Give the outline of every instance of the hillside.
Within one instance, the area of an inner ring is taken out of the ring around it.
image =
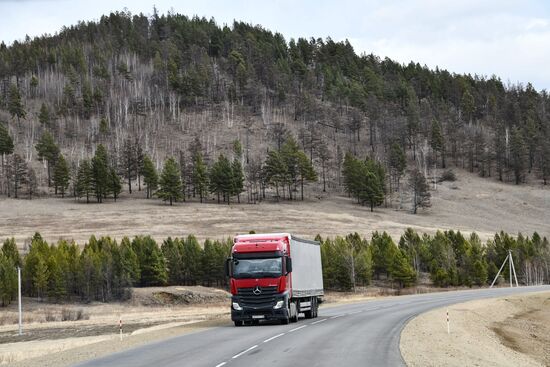
[[[233,159],[233,141],[240,141],[243,152],[241,159],[247,179],[246,191],[257,194],[262,184],[273,190],[273,181],[263,182],[256,174],[270,151],[279,150],[292,136],[313,163],[318,175],[317,188],[326,182],[328,192],[337,193],[343,190],[341,173],[345,153],[364,159],[368,156],[384,165],[386,186],[393,192],[404,171],[395,167],[390,153],[396,145],[406,154],[407,171],[417,167],[431,178],[442,167],[459,167],[484,177],[518,184],[546,182],[550,171],[550,99],[546,92],[538,92],[530,85],[506,85],[496,77],[460,75],[444,70],[432,70],[415,63],[404,65],[373,55],[357,55],[349,43],[318,39],[285,40],[281,34],[240,22],[221,27],[212,20],[175,14],[162,15],[155,12],[150,16],[119,12],[104,16],[100,20],[66,27],[56,34],[0,46],[0,117],[14,141],[14,150],[1,144],[0,150],[7,155],[8,167],[30,165],[35,174],[20,179],[3,170],[2,192],[10,194],[10,186],[20,185],[20,197],[28,190],[51,196],[56,190],[48,184],[46,165],[55,167],[59,153],[44,157],[35,150],[39,138],[48,132],[66,160],[73,179],[80,164],[94,155],[100,143],[107,147],[111,167],[124,179],[127,170],[132,181],[136,175],[127,168],[126,152],[138,148],[150,157],[158,170],[167,156],[174,156],[179,162],[188,193],[197,191],[192,176],[194,166],[193,157],[200,151],[209,167],[221,153]],[[18,161],[11,155],[12,150],[23,159]]]
[[[35,231],[39,231],[46,240],[54,242],[61,238],[76,240],[81,245],[85,244],[91,235],[107,235],[120,240],[123,236],[150,235],[160,241],[168,237],[184,237],[192,233],[201,240],[208,238],[220,239],[252,230],[259,232],[267,231],[287,231],[311,238],[318,234],[331,237],[357,232],[369,238],[372,231],[388,231],[396,241],[408,226],[418,231],[433,234],[439,229],[458,229],[465,233],[475,231],[484,240],[501,230],[513,234],[520,232],[529,235],[536,231],[542,236],[550,237],[550,229],[546,214],[550,209],[549,190],[531,186],[518,186],[489,181],[464,171],[459,171],[457,182],[447,182],[440,185],[433,192],[432,207],[426,212],[416,215],[410,213],[410,201],[403,201],[403,210],[380,207],[373,214],[367,208],[355,205],[350,198],[335,195],[320,199],[310,196],[303,202],[264,202],[255,205],[243,204],[226,205],[191,203],[184,203],[171,207],[144,199],[122,197],[117,203],[93,204],[76,203],[74,199],[0,200],[0,239],[13,236],[20,247],[29,242]]]

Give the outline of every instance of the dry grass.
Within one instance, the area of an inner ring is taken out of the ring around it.
[[[135,199],[144,193],[134,193],[130,199],[126,193],[117,203],[91,204],[78,203],[71,199],[12,200],[4,198],[0,200],[0,239],[14,236],[21,247],[37,230],[49,241],[55,241],[60,238],[73,239],[82,244],[88,240],[90,235],[108,235],[119,239],[124,236],[151,235],[160,241],[169,236],[178,237],[194,234],[200,239],[211,238],[222,238],[253,230],[260,232],[287,231],[306,237],[344,235],[354,231],[369,237],[374,230],[387,231],[397,239],[408,226],[422,232],[433,233],[439,229],[457,229],[467,233],[475,231],[484,239],[501,230],[511,233],[522,232],[528,234],[537,231],[543,235],[550,235],[546,214],[550,211],[550,189],[539,186],[517,186],[480,178],[465,171],[455,170],[457,181],[441,183],[433,193],[432,208],[417,215],[410,214],[408,202],[404,201],[401,210],[389,208],[377,208],[373,214],[365,207],[358,206],[350,199],[340,196],[331,196],[316,200],[317,193],[311,193],[305,202],[292,202],[224,205],[192,203],[179,203],[171,207],[158,200]]]

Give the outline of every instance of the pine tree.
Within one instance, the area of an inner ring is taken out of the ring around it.
[[[317,180],[317,175],[311,162],[303,151],[299,151],[297,154],[297,159],[298,171],[301,188],[301,200],[304,201],[304,182],[312,182]]]
[[[424,176],[418,169],[414,169],[410,175],[409,182],[409,186],[412,192],[413,214],[416,214],[418,208],[427,208],[431,206],[430,199],[431,195],[429,192],[429,187]]]
[[[407,260],[406,255],[399,249],[397,249],[391,263],[390,267],[390,271],[392,279],[398,282],[400,288],[407,287],[413,284],[416,280],[416,273],[414,269]]]
[[[24,107],[22,103],[20,92],[16,85],[12,84],[10,87],[8,103],[8,110],[12,118],[16,117],[19,125],[21,118],[25,120],[26,114]]]
[[[397,143],[393,143],[390,150],[389,157],[389,164],[391,171],[391,175],[395,180],[397,184],[397,191],[399,191],[400,179],[402,177],[406,167],[406,157],[404,152],[401,146]]]
[[[183,244],[182,251],[182,257],[183,261],[182,266],[184,280],[185,284],[190,285],[196,285],[198,281],[202,278],[202,271],[201,266],[203,251],[197,240],[194,236],[190,235],[186,239]]]
[[[56,145],[52,136],[49,132],[45,131],[42,135],[35,147],[38,153],[38,158],[42,161],[47,161],[48,187],[51,187],[51,170],[55,165],[58,157],[60,153],[58,146]]]
[[[17,276],[16,267],[12,259],[6,256],[0,251],[0,299],[2,307],[9,305],[13,299],[15,299],[17,292]]]
[[[218,159],[213,165],[209,173],[209,182],[210,192],[216,194],[218,198],[218,204],[220,201],[220,196],[223,195],[224,203],[226,199],[229,205],[230,201],[230,196],[233,191],[233,184],[231,164],[230,164],[228,159],[222,154]]]
[[[279,187],[285,184],[287,177],[287,168],[281,154],[277,151],[269,151],[263,169],[265,174],[265,178],[268,183],[275,186],[277,199],[278,201],[279,195]]]
[[[145,155],[143,161],[143,167],[142,172],[144,183],[146,186],[146,194],[148,199],[153,196],[153,192],[157,190],[158,184],[158,175],[155,167],[148,155]]]
[[[12,260],[15,266],[21,267],[22,265],[22,261],[14,238],[13,237],[5,240],[3,244],[1,253],[2,253],[8,258]]]
[[[524,180],[527,153],[527,149],[520,129],[517,127],[512,130],[511,136],[510,149],[510,163],[512,167],[514,174],[516,184],[520,184]]]
[[[34,272],[32,276],[33,286],[36,291],[39,298],[43,298],[47,292],[49,275],[48,268],[46,262],[43,257],[39,255],[37,259],[36,268],[35,266]]]
[[[27,184],[28,180],[27,173],[28,173],[28,169],[27,165],[21,156],[17,154],[12,154],[8,160],[8,167],[7,171],[8,185],[12,187],[15,198],[18,198],[20,192],[23,185]],[[9,191],[8,194],[9,197]]]
[[[234,159],[231,166],[231,171],[232,175],[231,178],[232,182],[231,195],[236,196],[239,204],[240,202],[240,195],[244,190],[244,175],[240,159]]]
[[[98,203],[101,203],[106,196],[109,190],[109,181],[110,175],[108,163],[108,157],[107,152],[104,146],[100,144],[97,148],[95,155],[92,159],[91,167],[92,169],[92,187],[96,197]]]
[[[109,172],[109,187],[108,189],[110,193],[111,195],[112,193],[115,203],[117,199],[122,190],[122,186],[120,178],[116,171],[116,169],[112,167],[110,167]]]
[[[175,241],[170,237],[164,241],[161,247],[162,252],[166,260],[166,264],[168,273],[168,285],[183,285],[183,273],[184,269],[183,262],[183,246],[180,240],[176,238]]]
[[[145,153],[144,152],[141,143],[137,137],[135,140],[136,167],[137,175],[138,187],[138,191],[141,191],[141,178],[144,166]]]
[[[51,118],[49,110],[46,104],[44,103],[42,103],[38,117],[40,123],[45,126],[48,127],[50,127]]]
[[[181,175],[178,167],[176,162],[174,158],[168,158],[165,162],[160,178],[159,183],[160,188],[156,193],[157,196],[165,201],[169,201],[170,205],[173,205],[173,202],[183,199],[182,188]]]
[[[61,193],[62,198],[64,199],[65,191],[68,187],[69,183],[69,169],[66,161],[63,155],[59,153],[54,170],[53,182],[54,182],[55,195],[57,195],[58,191]]]
[[[89,160],[85,159],[80,164],[77,175],[76,186],[76,194],[78,198],[85,196],[86,198],[86,203],[89,203],[89,197],[93,190],[93,184],[92,186],[93,178],[93,174],[92,167]]]
[[[138,258],[141,277],[140,284],[142,286],[156,286],[165,285],[167,281],[167,274],[165,260],[163,255],[156,242],[151,237],[148,236],[144,237],[136,237],[132,242],[132,246]]]
[[[138,169],[137,160],[136,148],[134,145],[134,141],[129,137],[124,141],[121,153],[122,159],[122,165],[124,173],[124,176],[127,181],[128,187],[128,191],[131,195],[132,191],[132,181],[137,178],[137,173]]]
[[[13,140],[9,134],[7,129],[4,123],[0,123],[0,153],[2,165],[2,175],[5,176],[6,174],[5,167],[5,163],[4,156],[12,154],[14,150],[14,145]]]
[[[121,277],[123,282],[129,286],[138,285],[140,281],[141,277],[141,273],[139,265],[139,261],[138,257],[131,244],[128,238],[124,237],[121,242],[120,247],[120,259]]]
[[[326,192],[326,175],[327,165],[328,163],[331,159],[331,154],[326,143],[327,142],[322,141],[316,146],[317,153],[321,162],[322,175],[323,183],[323,192]]]
[[[202,203],[207,194],[209,185],[208,178],[208,169],[206,165],[203,161],[202,153],[196,152],[194,156],[193,169],[192,177],[192,181],[194,189],[199,196],[201,204]]]
[[[435,159],[437,159],[437,153],[441,154],[442,164],[442,168],[446,168],[445,161],[445,141],[442,132],[441,126],[438,120],[432,120],[432,124],[430,140],[430,144],[435,156]]]
[[[35,171],[29,164],[28,166],[26,178],[27,190],[28,197],[29,195],[29,200],[32,200],[33,195],[37,192],[38,184],[38,183]]]

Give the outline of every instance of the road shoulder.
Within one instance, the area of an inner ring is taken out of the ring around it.
[[[540,366],[550,363],[550,356],[544,346],[550,334],[550,292],[544,292],[472,301],[441,308],[424,313],[409,321],[401,334],[400,349],[404,360],[408,366],[476,366]],[[450,326],[450,334],[447,333],[447,308],[449,312]]]

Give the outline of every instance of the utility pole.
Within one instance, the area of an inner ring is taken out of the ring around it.
[[[19,319],[19,335],[22,335],[22,307],[21,288],[21,269],[18,265],[17,269],[18,271],[18,299]]]
[[[513,287],[513,280],[512,275],[515,279],[516,287],[519,287],[519,285],[515,268],[513,261],[512,251],[508,249],[508,254],[499,270],[492,283],[490,287],[491,288],[492,288],[499,276],[505,265],[508,260],[509,262],[509,269],[510,283],[510,287]]]

